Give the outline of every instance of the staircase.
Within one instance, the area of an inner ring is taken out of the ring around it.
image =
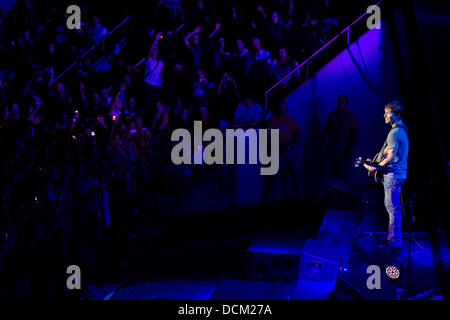
[[[353,42],[352,39],[357,40],[367,29],[366,21],[371,11],[363,13],[355,20],[316,51],[308,58],[275,83],[265,91],[264,96],[265,111],[267,112],[279,101],[285,98],[303,83],[309,79],[311,75],[312,75],[319,70],[344,50]],[[301,73],[300,77],[292,79],[289,79],[296,73]],[[381,0],[374,5],[381,6],[383,0]]]

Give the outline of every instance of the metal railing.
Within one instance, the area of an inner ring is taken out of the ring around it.
[[[265,112],[267,112],[268,104],[268,94],[281,83],[290,77],[296,72],[304,65],[306,64],[307,71],[309,68],[309,62],[323,50],[327,47],[333,42],[340,36],[347,31],[347,47],[350,43],[350,28],[356,23],[369,13],[367,11],[363,14],[329,41],[302,63],[297,66],[291,71],[282,78],[275,83],[272,87],[265,91]],[[379,2],[374,5],[378,6],[384,0],[380,0]],[[307,78],[308,80],[308,75]]]
[[[100,40],[95,44],[87,51],[82,55],[79,57],[66,69],[57,77],[50,82],[49,85],[50,86],[54,83],[68,71],[74,66],[75,66],[80,59],[82,59],[101,43],[104,43],[105,39],[108,37],[132,17],[129,16],[125,19],[113,29],[109,32]]]

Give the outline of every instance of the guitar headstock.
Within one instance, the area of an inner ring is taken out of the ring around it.
[[[358,159],[357,157],[354,163],[355,168],[356,167],[360,167],[361,165],[362,163],[363,165],[363,161],[362,157],[358,157]]]

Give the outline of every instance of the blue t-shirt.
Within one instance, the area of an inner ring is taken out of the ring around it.
[[[389,149],[393,149],[393,159],[386,169],[385,174],[393,173],[394,177],[401,179],[406,179],[407,175],[407,160],[409,148],[409,144],[407,132],[402,127],[397,127],[392,129],[391,129],[386,140],[387,145],[384,151],[385,152]]]
[[[255,121],[259,121],[261,118],[263,113],[263,109],[262,108],[259,104],[255,103],[252,106],[248,107],[240,102],[237,107],[235,112],[235,116],[237,119],[237,123],[239,124],[251,122]]]

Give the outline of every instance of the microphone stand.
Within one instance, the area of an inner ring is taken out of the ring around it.
[[[406,216],[404,207],[407,205],[411,208],[415,207],[413,201],[417,196],[418,194],[422,193],[425,189],[427,187],[433,183],[433,177],[429,177],[427,181],[424,186],[414,193],[411,196],[406,202],[403,202],[403,195],[402,197],[403,192],[400,193],[401,199],[401,203],[400,207],[404,216],[406,220],[406,224],[408,228],[408,249],[407,272],[407,292],[410,293],[411,291],[411,278],[410,274],[411,268],[411,254],[413,234],[412,227],[413,222],[414,222],[412,218],[411,213],[407,216]]]
[[[413,201],[415,197],[416,197],[418,193],[416,192],[405,202],[401,204],[400,208],[401,208],[403,215],[407,220],[406,225],[407,223],[408,231],[408,249],[407,270],[407,290],[406,288],[408,295],[411,291],[411,278],[410,274],[411,268],[411,260],[412,238],[412,226],[413,220],[411,216],[411,212],[408,216],[405,213],[405,211],[404,206],[408,204],[410,208],[413,208]],[[401,200],[403,199],[402,195],[402,191],[401,194]]]

